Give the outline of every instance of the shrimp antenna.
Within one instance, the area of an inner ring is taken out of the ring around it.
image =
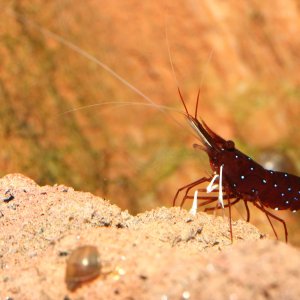
[[[174,64],[172,59],[171,50],[168,34],[167,21],[167,16],[165,16],[165,36],[167,48],[169,61],[174,79],[179,90],[179,83],[175,70]]]
[[[167,109],[163,108],[164,107],[158,105],[151,99],[140,90],[134,86],[128,81],[121,76],[106,64],[101,61],[88,52],[84,50],[75,44],[69,41],[52,31],[45,28],[41,26],[37,23],[27,18],[19,13],[11,11],[10,9],[5,12],[12,17],[13,17],[22,23],[27,25],[35,29],[46,36],[52,39],[65,46],[74,52],[77,53],[88,60],[94,63],[100,67],[107,72],[116,79],[118,80],[124,85],[142,98],[147,103],[151,106],[155,107],[160,111],[165,114]],[[183,127],[178,121],[171,116],[167,115],[170,118],[180,127]],[[177,81],[172,61],[171,60],[171,64],[176,81]]]
[[[204,74],[207,69],[207,68],[210,63],[213,56],[213,52],[214,52],[212,48],[209,55],[209,56],[205,64],[204,71],[202,74],[200,84],[200,89],[199,87],[197,98],[195,112],[195,116],[194,114],[195,119],[198,119],[198,111],[200,95],[202,86],[203,86],[203,82],[205,77]]]
[[[177,87],[178,92],[182,103],[184,107],[187,114],[188,116],[189,114],[189,113],[186,105],[182,95],[181,91],[179,87]]]
[[[167,23],[166,16],[165,19],[165,35],[167,47],[168,53],[169,61],[172,71],[173,76],[177,85],[177,89],[182,103],[186,112],[187,115],[189,115],[189,113],[183,97],[179,86],[179,82],[175,71],[174,63],[172,59],[171,50],[170,44],[168,36]]]
[[[104,63],[92,55],[75,44],[67,40],[55,33],[41,26],[18,13],[10,11],[6,12],[11,16],[16,18],[17,20],[34,28],[43,34],[47,37],[49,37],[58,42],[92,62],[99,66],[114,77],[116,79],[126,86],[138,95],[147,102],[155,106],[157,104],[141,91],[114,71],[114,70]],[[163,112],[160,108],[157,108]]]
[[[198,91],[196,103],[195,114],[194,116],[196,120],[198,116],[198,111],[199,101],[201,88],[199,88]]]
[[[150,103],[127,101],[118,101],[114,102],[110,101],[104,101],[106,102],[102,102],[86,105],[68,110],[61,113],[60,115],[64,115],[70,113],[76,112],[78,111],[87,109],[97,107],[108,105],[108,106],[115,105],[115,108],[121,108],[127,106],[139,106],[144,107],[142,106],[153,108],[159,108],[166,111],[171,111],[175,112],[179,114],[183,114],[181,111],[177,110],[177,109],[162,105],[153,105]]]

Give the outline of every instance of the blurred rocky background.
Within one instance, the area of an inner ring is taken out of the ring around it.
[[[188,0],[184,1],[148,1],[128,0],[124,1],[34,0],[0,0],[0,176],[18,171],[42,184],[60,183],[110,199],[122,208],[134,213],[162,205],[170,206],[178,188],[211,172],[206,155],[192,148],[195,139],[190,133],[183,117],[172,110],[164,114],[156,108],[138,104],[147,102],[78,50],[84,51],[107,65],[158,104],[182,111],[177,89],[179,85],[191,111],[195,108],[196,93],[201,89],[199,114],[215,131],[225,138],[234,140],[240,149],[255,159],[262,158],[261,154],[270,151],[283,158],[296,175],[300,175],[300,133],[299,129],[300,101],[300,4],[299,0],[245,1]],[[299,218],[288,211],[277,214],[286,220],[293,244],[300,244]],[[255,209],[251,213],[251,222],[272,234],[266,217]],[[237,206],[234,218],[245,217],[245,208]],[[170,66],[167,40],[174,65],[177,83]],[[278,226],[278,232],[283,240],[282,227]],[[104,102],[108,104],[83,108]],[[129,101],[135,104],[121,104]],[[268,156],[262,162],[271,160]]]

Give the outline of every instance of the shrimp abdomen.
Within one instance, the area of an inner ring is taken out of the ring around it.
[[[268,180],[265,189],[258,194],[259,198],[262,204],[273,209],[278,210],[284,210],[289,209],[295,212],[300,209],[300,178],[294,175],[288,173],[273,171],[268,171]]]

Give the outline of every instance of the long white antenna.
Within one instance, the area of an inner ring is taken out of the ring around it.
[[[79,47],[55,33],[51,31],[20,15],[12,11],[8,11],[8,13],[16,18],[20,21],[33,27],[47,36],[53,39],[66,46],[70,49],[78,53],[82,56],[93,62],[98,65],[109,73],[121,82],[130,89],[140,96],[145,100],[153,105],[157,106],[158,105],[142,92],[118,74],[112,69],[107,65],[96,58],[95,57]],[[162,111],[164,110],[157,107]]]

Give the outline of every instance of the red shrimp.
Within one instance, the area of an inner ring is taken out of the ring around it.
[[[189,193],[191,189],[205,182],[213,182],[216,176],[222,177],[222,182],[219,181],[220,188],[224,193],[224,197],[227,201],[226,205],[223,204],[223,195],[217,197],[208,195],[197,198],[200,200],[205,200],[200,206],[209,204],[218,201],[217,208],[229,207],[230,232],[232,240],[231,211],[231,206],[243,199],[247,212],[247,220],[249,223],[250,217],[250,212],[248,206],[248,202],[250,202],[267,216],[269,222],[277,239],[278,237],[270,218],[272,218],[282,223],[284,229],[286,243],[288,240],[288,233],[285,221],[268,211],[267,207],[276,210],[291,210],[293,213],[300,209],[300,177],[290,174],[266,169],[236,148],[234,142],[230,140],[225,140],[208,127],[206,123],[197,117],[197,110],[199,98],[199,92],[198,94],[195,114],[193,117],[189,112],[179,89],[178,89],[180,97],[184,107],[187,121],[193,129],[202,145],[195,144],[194,147],[206,152],[209,158],[211,168],[215,175],[201,178],[178,189],[173,201],[174,206],[178,197],[181,192],[185,191],[180,207],[182,207],[186,199],[194,198]]]

